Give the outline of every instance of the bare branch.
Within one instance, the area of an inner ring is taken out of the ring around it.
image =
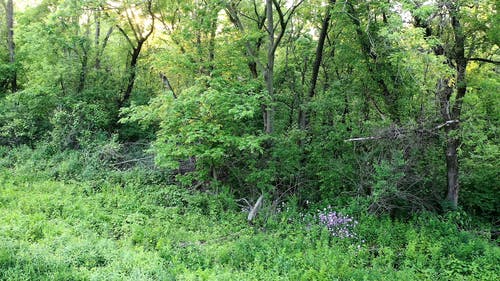
[[[248,215],[247,219],[249,223],[252,223],[253,219],[257,216],[258,211],[260,208],[263,202],[263,195],[261,195],[258,199],[255,204],[251,209]]]
[[[134,159],[124,161],[112,164],[111,166],[117,166],[122,165],[128,163],[134,162],[138,162],[146,160],[149,160],[154,158],[154,156],[148,156],[146,157],[145,157]]]
[[[347,142],[362,141],[373,140],[377,140],[383,138],[380,136],[371,136],[369,137],[363,137],[353,138],[345,140],[343,141]]]
[[[453,124],[461,122],[458,120],[450,120],[446,121],[446,122],[435,127],[434,129],[440,129],[444,127],[449,126]]]
[[[489,59],[481,58],[470,58],[467,60],[472,61],[478,61],[482,62],[491,63],[496,65],[500,65],[500,61],[493,60]]]
[[[392,127],[379,135],[375,136],[374,136],[351,138],[343,141],[347,142],[364,141],[395,138],[399,138],[411,132],[410,130],[402,128],[396,128]],[[450,126],[452,125],[461,122],[458,120],[449,120],[444,123],[434,127],[435,128],[429,129],[423,129],[415,130],[413,131],[420,132],[424,132],[431,133],[436,130],[438,130],[444,127]],[[388,132],[392,132],[390,133],[388,135]]]
[[[116,25],[116,26],[126,39],[128,43],[129,43],[132,48],[135,48],[135,46],[131,40],[126,32],[118,25]]]
[[[131,29],[132,29],[133,33],[134,36],[137,41],[139,41],[139,32],[137,31],[136,30],[129,14],[128,10],[126,10],[126,14],[127,20]]]

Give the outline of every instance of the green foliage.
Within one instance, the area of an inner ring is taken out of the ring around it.
[[[28,5],[16,0],[14,64],[6,47],[0,49],[0,280],[498,280],[499,246],[487,240],[495,238],[500,194],[498,182],[500,164],[498,50],[498,4],[492,0],[435,2],[431,1],[331,1],[271,1],[275,29],[271,31],[264,3],[245,1],[102,1],[48,0]],[[442,214],[446,189],[446,142],[458,141],[460,187],[458,211]],[[360,220],[353,240],[334,237],[314,217],[327,206]],[[239,204],[263,194],[264,202],[256,219],[249,226]],[[6,43],[5,14],[0,6],[0,39]],[[468,61],[462,83],[459,53],[462,46]],[[318,35],[328,27],[321,55]],[[12,92],[13,77],[17,77],[18,92]],[[273,132],[266,131],[265,122],[274,123]],[[456,97],[466,84],[465,98]],[[269,40],[274,31],[274,46]]]
[[[180,161],[188,159],[192,157],[196,158],[196,165],[202,179],[212,170],[218,169],[227,165],[240,154],[252,153],[256,155],[261,152],[261,143],[263,138],[258,136],[256,127],[248,124],[256,119],[259,96],[254,93],[255,89],[250,85],[230,84],[222,80],[209,80],[201,79],[196,86],[186,90],[176,99],[171,97],[159,96],[147,106],[138,106],[132,109],[128,118],[123,120],[137,120],[144,124],[159,122],[160,126],[155,147],[158,164],[169,168],[179,168]]]
[[[327,230],[300,219],[309,216],[301,216],[291,202],[285,204],[281,212],[266,227],[265,231],[246,225],[245,215],[229,205],[222,204],[225,195],[193,192],[175,186],[143,185],[128,184],[119,187],[112,182],[102,182],[100,190],[95,190],[89,182],[65,184],[48,180],[36,180],[26,177],[27,173],[8,169],[0,173],[0,214],[3,218],[0,224],[0,280],[196,280],[200,279],[213,280],[344,280],[348,279],[385,280],[417,279],[422,280],[494,280],[498,278],[500,253],[498,246],[470,232],[459,231],[451,219],[428,214],[418,215],[408,222],[393,221],[387,217],[361,216],[356,227],[357,239],[333,239]]]
[[[15,6],[15,64],[10,63],[8,50],[0,50],[0,144],[13,146],[21,144],[42,147],[49,144],[35,162],[49,163],[56,178],[84,178],[102,173],[98,167],[128,168],[139,153],[121,155],[129,142],[155,143],[149,152],[156,162],[168,176],[176,172],[179,183],[213,190],[228,189],[246,198],[264,192],[272,201],[292,193],[303,201],[357,202],[381,213],[403,211],[407,213],[423,209],[438,210],[446,187],[443,147],[445,138],[456,137],[461,141],[460,179],[463,190],[459,201],[469,211],[495,218],[498,194],[497,176],[498,78],[494,65],[480,60],[469,60],[466,74],[467,90],[461,116],[452,117],[463,121],[457,129],[443,126],[443,102],[436,102],[437,83],[444,79],[453,91],[447,102],[458,105],[455,95],[457,87],[453,47],[456,37],[449,21],[452,8],[443,10],[435,3],[420,1],[404,1],[400,3],[353,1],[325,6],[319,1],[304,1],[292,11],[288,5],[273,6],[275,45],[270,47],[264,5],[235,1],[228,3],[209,1],[121,1],[118,6],[112,1],[57,1]],[[461,1],[456,16],[463,28],[467,56],[497,61],[495,1]],[[331,17],[322,54],[317,54],[320,33],[328,12]],[[267,108],[273,109],[274,133],[267,135],[263,126]],[[13,73],[17,73],[19,93],[7,93]],[[266,92],[273,57],[273,96]],[[363,143],[351,143],[344,140],[373,135]],[[150,39],[137,45],[154,25]],[[124,94],[132,81],[134,86],[123,104]],[[313,66],[320,65],[317,79],[313,81]],[[299,120],[304,113],[309,114],[306,127]],[[44,156],[58,158],[60,165],[48,159]],[[119,136],[106,145],[111,135]]]
[[[50,119],[52,129],[50,132],[51,138],[51,142],[61,150],[69,148],[77,149],[82,145],[87,145],[98,138],[97,134],[104,128],[109,126],[110,119],[103,105],[97,104],[88,104],[80,101],[79,103],[71,104],[69,109],[57,108],[53,113]]]
[[[499,82],[495,75],[491,70],[478,68],[477,65],[472,67],[470,72],[471,80],[471,91],[465,101],[465,105],[468,110],[464,117],[463,132],[463,145],[461,149],[463,171],[462,175],[463,197],[464,206],[471,212],[488,214],[492,219],[498,215],[498,210],[500,187],[497,182],[500,159],[499,151],[500,144],[498,141],[500,118],[500,96],[499,92],[500,86]]]
[[[49,116],[55,106],[55,98],[50,89],[32,89],[22,91],[9,95],[5,98],[0,100],[0,140],[2,144],[7,144],[12,145],[28,143],[32,144],[36,141],[39,140],[49,132],[50,128]]]
[[[10,64],[5,64],[0,62],[0,98],[5,92],[6,94],[9,87],[9,86],[13,79],[17,70],[18,66]]]

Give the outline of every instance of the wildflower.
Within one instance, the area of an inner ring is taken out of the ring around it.
[[[332,236],[342,238],[351,238],[355,237],[355,234],[353,228],[359,223],[349,216],[345,216],[341,214],[331,210],[331,206],[327,206],[329,207],[322,210],[324,211],[318,211],[318,216],[319,223],[323,225],[328,229]]]

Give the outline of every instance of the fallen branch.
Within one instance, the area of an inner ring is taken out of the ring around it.
[[[394,132],[391,134],[387,134],[376,136],[363,137],[351,138],[343,141],[347,142],[364,141],[375,140],[393,138],[398,138],[405,135],[406,129],[402,128],[399,129],[397,128],[390,130],[386,130],[386,132]],[[461,121],[454,119],[456,120],[449,120],[444,123],[439,125],[435,127],[431,130],[426,131],[431,132],[435,130],[438,130],[444,127],[452,125],[456,123],[459,123]],[[417,130],[420,132],[425,132],[425,130]]]
[[[459,123],[461,121],[457,120],[449,120],[444,123],[435,127],[435,129],[440,129],[446,126],[447,126],[451,125],[455,123]]]
[[[261,195],[258,199],[255,204],[251,209],[248,215],[247,219],[249,223],[252,223],[253,219],[257,216],[258,211],[262,204],[264,195]]]
[[[381,136],[371,136],[369,137],[363,137],[353,138],[345,140],[343,141],[348,142],[360,141],[375,140],[380,139],[383,137]]]

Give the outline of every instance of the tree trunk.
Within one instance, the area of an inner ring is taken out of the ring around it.
[[[447,180],[447,191],[446,200],[452,210],[457,209],[458,205],[459,183],[459,172],[458,149],[461,143],[459,135],[461,111],[464,97],[467,91],[466,76],[467,59],[465,56],[465,36],[458,17],[459,13],[459,4],[456,2],[446,2],[447,7],[450,12],[450,18],[454,36],[453,49],[449,52],[445,53],[449,62],[455,61],[455,64],[449,63],[449,67],[454,67],[455,71],[455,82],[453,87],[450,78],[441,79],[438,83],[438,96],[441,114],[446,124],[445,128],[446,134],[446,154]],[[454,90],[456,91],[454,102],[452,98]]]
[[[110,27],[104,39],[103,40],[102,44],[100,43],[96,40],[96,55],[94,68],[97,70],[100,70],[101,66],[101,58],[103,55],[108,42],[111,35],[113,31],[113,27]],[[101,46],[98,45],[101,44]]]
[[[246,54],[248,61],[247,65],[248,65],[251,75],[253,79],[258,79],[258,67],[259,65],[255,54],[259,52],[260,44],[260,38],[256,45],[255,43],[255,48],[252,46],[251,41],[247,40],[245,41]],[[226,12],[230,20],[239,31],[243,34],[246,31],[238,15],[238,12],[233,4],[226,4]],[[261,30],[264,24],[261,25],[261,21],[259,17],[258,29]],[[265,16],[262,18],[265,19]]]
[[[455,67],[456,71],[456,94],[453,108],[450,109],[450,103],[449,94],[447,103],[449,114],[448,121],[455,120],[459,121],[461,116],[461,111],[464,97],[467,91],[466,74],[467,60],[465,56],[465,36],[458,17],[459,13],[459,2],[450,3],[451,22],[453,30],[455,42],[454,43],[453,55],[456,65]],[[449,203],[451,208],[454,210],[458,207],[459,177],[459,164],[457,151],[461,141],[458,135],[459,126],[459,122],[456,122],[446,128],[447,141],[446,158],[447,166],[448,188],[446,199]]]
[[[118,107],[121,108],[129,103],[129,100],[134,86],[136,75],[136,71],[138,59],[143,45],[149,37],[150,37],[154,30],[155,17],[152,11],[152,0],[144,1],[147,7],[147,11],[151,19],[151,25],[149,30],[144,35],[142,28],[136,24],[134,24],[132,18],[136,17],[131,15],[127,12],[126,14],[129,26],[132,30],[136,43],[134,43],[129,36],[125,31],[120,25],[115,25],[118,29],[123,35],[129,44],[132,49],[130,62],[127,67],[127,74],[126,72],[127,80],[127,85],[125,89],[122,93],[122,97],[118,101]],[[106,38],[104,39],[103,46],[102,50],[103,50],[109,37],[107,37],[111,34],[112,30],[111,28]]]
[[[214,63],[215,57],[215,41],[217,25],[217,19],[216,16],[213,20],[212,18],[209,40],[209,45],[208,49],[209,53],[208,64],[209,72],[209,76],[212,76],[212,73],[215,68],[215,61]]]
[[[272,134],[274,130],[274,107],[273,103],[274,99],[274,87],[273,83],[274,75],[274,67],[275,55],[274,51],[275,47],[274,39],[274,29],[273,8],[273,4],[272,0],[266,0],[266,10],[267,26],[269,34],[268,50],[267,55],[267,64],[266,69],[264,75],[265,82],[269,97],[269,101],[264,104],[263,107],[264,129],[267,134]]]
[[[96,54],[94,67],[95,69],[99,69],[100,67],[100,55],[98,50],[99,50],[100,43],[101,23],[101,18],[100,20],[101,14],[100,10],[96,10],[94,15],[96,27],[95,28],[95,34],[94,43],[94,47],[97,52]]]
[[[444,127],[446,134],[446,148],[445,152],[447,172],[447,189],[446,200],[453,211],[458,207],[459,183],[459,172],[458,149],[461,143],[459,134],[461,113],[463,101],[467,91],[466,75],[466,71],[468,60],[465,55],[465,36],[459,18],[460,5],[458,1],[449,0],[441,3],[446,7],[449,12],[449,18],[453,33],[453,44],[443,42],[443,45],[438,45],[433,47],[434,54],[437,56],[445,55],[447,59],[447,65],[455,70],[455,83],[452,83],[451,78],[441,78],[438,82],[437,93],[441,114],[445,123]],[[433,30],[428,22],[418,16],[414,16],[415,20],[415,27],[425,28],[425,38],[430,38],[433,34]],[[445,52],[445,45],[450,45],[453,47]],[[455,90],[455,98],[452,97]]]
[[[454,211],[457,207],[458,201],[459,183],[458,178],[459,173],[458,156],[457,152],[459,144],[459,140],[454,137],[450,137],[447,133],[447,139],[448,137],[447,143],[446,154],[447,176],[447,181],[448,189],[446,199],[447,203],[448,201],[451,207]]]
[[[84,49],[83,52],[81,60],[81,67],[79,81],[77,89],[77,93],[81,93],[84,89],[87,76],[88,66],[87,68],[88,62],[88,50]]]
[[[14,67],[13,74],[11,81],[11,91],[13,92],[17,91],[17,72],[15,68],[15,49],[13,25],[14,25],[14,21],[13,0],[7,0],[6,9],[6,14],[7,36],[7,41],[9,53],[9,61],[12,67]]]
[[[315,94],[315,91],[322,59],[324,46],[326,37],[328,33],[329,24],[331,19],[331,15],[330,10],[334,4],[335,4],[336,0],[330,0],[330,4],[328,5],[325,17],[323,21],[317,46],[316,51],[315,60],[313,66],[312,72],[311,83],[308,93],[308,97],[306,97],[305,104],[307,104],[309,100],[313,98]],[[299,110],[299,127],[302,129],[306,129],[308,125],[308,110],[301,107]]]
[[[373,50],[368,31],[364,31],[356,11],[351,1],[347,1],[347,6],[349,11],[351,20],[355,26],[356,32],[362,53],[363,53],[368,72],[372,80],[376,82],[382,94],[387,110],[394,122],[399,123],[400,119],[397,102],[397,94],[393,88],[392,92],[385,80],[380,75],[382,65],[378,61],[379,59],[377,54]],[[395,80],[395,79],[391,73],[391,77]]]
[[[127,70],[128,74],[127,82],[127,86],[119,103],[119,109],[128,103],[134,86],[136,74],[136,70],[138,58],[140,54],[144,41],[140,40],[142,41],[137,42],[137,46],[134,48],[131,56],[131,60]]]

